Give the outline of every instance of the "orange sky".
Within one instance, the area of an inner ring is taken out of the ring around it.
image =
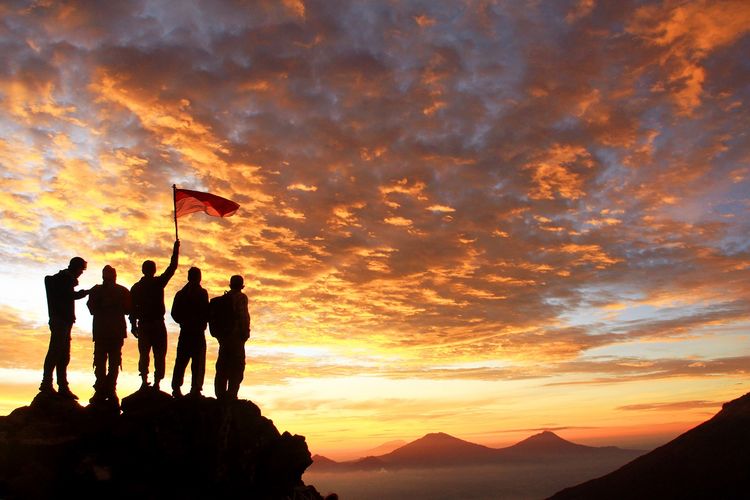
[[[173,238],[171,185],[216,193],[242,204],[236,216],[223,220],[197,213],[181,218],[182,264],[167,290],[168,307],[192,264],[201,268],[209,295],[220,294],[232,273],[245,275],[253,325],[242,397],[253,399],[280,429],[306,435],[313,451],[339,457],[388,442],[439,431],[499,447],[546,428],[583,443],[654,445],[715,413],[723,402],[750,391],[750,240],[749,48],[750,4],[744,1],[568,2],[346,2],[289,0],[281,2],[21,2],[0,5],[0,237],[0,414],[29,402],[37,390],[48,336],[43,279],[80,254],[90,263],[80,282],[85,289],[99,282],[104,264],[116,266],[120,284],[133,285],[145,258],[166,267]],[[92,391],[90,315],[79,301],[70,372],[74,390],[87,400]],[[136,341],[130,336],[124,350],[121,396],[138,387]],[[206,392],[210,393],[217,344],[210,338]],[[168,372],[174,359],[177,327],[169,321]]]

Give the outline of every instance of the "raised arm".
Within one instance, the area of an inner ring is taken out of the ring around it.
[[[178,266],[180,240],[175,240],[169,266],[166,269],[158,278],[162,286],[167,286],[166,285],[173,276]]]

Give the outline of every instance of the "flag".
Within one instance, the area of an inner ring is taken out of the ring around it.
[[[239,206],[236,202],[208,193],[182,189],[174,189],[175,211],[175,218],[195,212],[202,211],[209,215],[219,217],[227,217],[231,216],[238,210]]]

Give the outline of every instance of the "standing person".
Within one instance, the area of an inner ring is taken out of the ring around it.
[[[90,400],[91,404],[108,400],[120,404],[116,394],[116,386],[121,360],[122,347],[127,334],[127,327],[125,316],[130,313],[131,305],[130,291],[125,287],[116,283],[117,273],[113,267],[106,265],[102,271],[102,284],[96,285],[91,289],[87,303],[88,308],[93,316],[94,370],[96,380],[94,385],[95,393]],[[107,360],[109,365],[107,370]]]
[[[212,299],[210,308],[211,328],[211,334],[216,337],[219,342],[219,351],[216,365],[215,388],[215,394],[218,400],[236,400],[239,388],[244,376],[245,362],[245,356],[244,345],[250,334],[250,319],[247,296],[241,291],[244,287],[243,276],[235,275],[230,278],[230,290],[222,296]]]
[[[150,358],[150,351],[153,350],[154,358],[154,388],[159,391],[159,385],[165,374],[165,362],[167,346],[167,333],[164,321],[165,308],[164,301],[164,289],[177,269],[180,243],[177,239],[174,244],[169,267],[159,276],[155,276],[156,270],[156,264],[150,260],[144,261],[142,265],[143,277],[131,287],[132,310],[130,315],[131,331],[138,339],[139,360],[138,367],[142,381],[141,390],[149,386],[148,377]]]
[[[194,396],[201,396],[205,373],[206,347],[205,331],[208,321],[208,313],[209,303],[207,291],[200,285],[202,276],[199,268],[191,267],[188,272],[188,283],[175,295],[171,311],[171,316],[180,326],[180,331],[172,380],[172,393],[174,397],[182,396],[181,387],[183,382],[185,370],[189,361],[191,362],[191,369],[192,377],[190,394]]]
[[[71,335],[72,326],[76,319],[74,301],[82,298],[89,294],[88,290],[73,290],[78,284],[78,279],[87,267],[86,261],[80,257],[75,257],[70,260],[68,267],[51,276],[44,277],[49,317],[50,341],[43,368],[43,377],[40,387],[40,392],[51,394],[55,393],[52,382],[52,373],[56,370],[59,395],[69,399],[79,399],[70,389],[67,378],[67,369],[70,359]]]

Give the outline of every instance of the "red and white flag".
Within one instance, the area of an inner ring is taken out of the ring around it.
[[[209,215],[219,217],[229,217],[236,213],[240,205],[233,201],[208,193],[183,189],[175,189],[174,193],[175,205],[175,218],[195,212],[202,211]]]

